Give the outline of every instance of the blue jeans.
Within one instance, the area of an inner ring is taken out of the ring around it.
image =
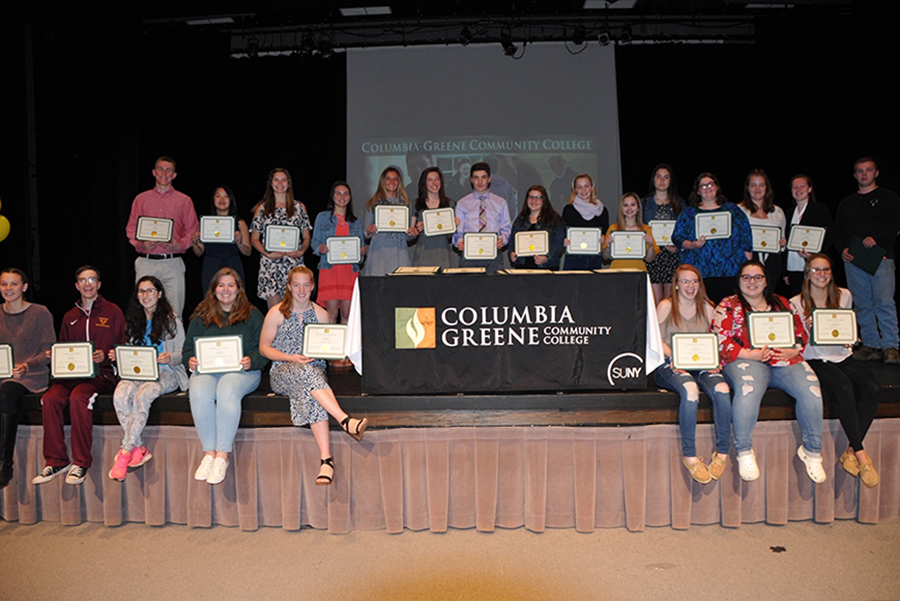
[[[895,290],[895,260],[884,258],[874,276],[850,263],[845,263],[847,283],[852,295],[861,337],[863,344],[878,349],[897,348],[900,341],[898,334],[898,320],[897,309],[894,298]]]
[[[204,453],[215,451],[231,453],[233,448],[233,441],[239,425],[242,398],[257,389],[262,373],[258,370],[242,372],[233,372],[218,374],[203,374],[195,373],[190,377],[189,393],[192,416]]]
[[[720,455],[727,455],[730,448],[730,440],[732,416],[731,398],[727,383],[721,373],[701,372],[674,372],[669,362],[654,371],[655,382],[661,387],[678,393],[680,398],[679,419],[682,440],[683,452],[686,457],[697,457],[695,438],[699,397],[698,385],[712,401],[716,438],[716,449]]]
[[[797,420],[800,425],[803,445],[809,452],[820,453],[822,445],[823,407],[819,380],[806,362],[788,366],[772,366],[758,361],[737,359],[725,366],[723,371],[733,390],[733,419],[735,448],[739,453],[752,450],[752,434],[758,417],[761,401],[768,387],[781,389],[795,399]]]

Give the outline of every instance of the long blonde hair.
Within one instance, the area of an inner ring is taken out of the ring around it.
[[[367,201],[365,206],[367,210],[374,211],[375,206],[386,199],[387,195],[385,185],[385,179],[387,174],[391,172],[395,172],[400,180],[397,192],[399,197],[406,205],[410,205],[403,183],[403,178],[402,173],[398,167],[390,166],[383,170],[380,176],[376,191],[372,197]]]
[[[591,183],[591,195],[589,199],[590,204],[599,204],[599,198],[597,197],[596,188],[592,178],[589,174],[583,173],[578,175],[573,179],[572,186],[572,192],[571,192],[568,204],[573,204],[576,197],[578,196],[576,190],[576,184],[578,179],[587,178]]]
[[[626,198],[633,197],[637,203],[637,211],[635,217],[635,222],[638,228],[642,229],[644,224],[642,214],[643,210],[642,205],[642,201],[639,195],[633,192],[626,192],[620,199],[618,207],[617,223],[617,227],[620,231],[625,230],[626,226],[625,218],[623,210],[623,205]]]

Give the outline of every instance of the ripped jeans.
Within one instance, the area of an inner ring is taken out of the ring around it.
[[[679,422],[684,457],[697,457],[695,438],[699,397],[699,389],[703,390],[710,399],[712,403],[716,437],[716,449],[720,455],[728,455],[730,448],[731,422],[731,403],[730,390],[722,374],[707,371],[697,372],[674,372],[670,363],[668,362],[653,373],[655,381],[659,387],[678,393],[680,399],[679,414]]]
[[[752,435],[758,416],[762,398],[769,387],[781,389],[795,399],[797,420],[800,425],[803,445],[809,452],[820,453],[822,445],[823,406],[819,380],[806,362],[785,366],[773,366],[754,360],[737,359],[725,366],[723,371],[733,390],[733,405],[732,414],[734,430],[734,444],[738,453],[752,449]]]

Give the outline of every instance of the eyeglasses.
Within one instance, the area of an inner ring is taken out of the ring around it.
[[[716,187],[716,183],[704,183],[706,184],[701,184],[699,185],[699,189],[703,190],[707,189],[711,189]]]
[[[137,294],[142,296],[157,293],[159,289],[153,288],[149,288],[145,289],[138,289]]]
[[[687,286],[695,286],[699,285],[699,280],[695,279],[678,279],[677,282],[682,285]]]
[[[78,280],[75,281],[80,284],[90,283],[92,284],[97,282],[100,280],[96,277],[84,277],[76,279]]]
[[[812,274],[829,274],[832,272],[832,268],[828,267],[824,268],[810,268],[809,271]]]
[[[743,282],[749,282],[751,281],[756,282],[760,282],[766,280],[766,276],[762,274],[748,275],[750,274],[746,274],[739,276]]]
[[[529,200],[543,200],[543,196],[541,195],[530,195],[526,197]]]

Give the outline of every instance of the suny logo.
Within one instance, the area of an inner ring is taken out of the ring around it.
[[[633,380],[641,377],[641,373],[643,368],[643,358],[636,354],[631,352],[626,352],[618,355],[609,362],[607,369],[607,377],[611,386],[615,386],[615,380]]]
[[[435,307],[417,308],[411,308],[395,307],[395,349],[414,349],[435,348],[436,344],[435,317]]]

